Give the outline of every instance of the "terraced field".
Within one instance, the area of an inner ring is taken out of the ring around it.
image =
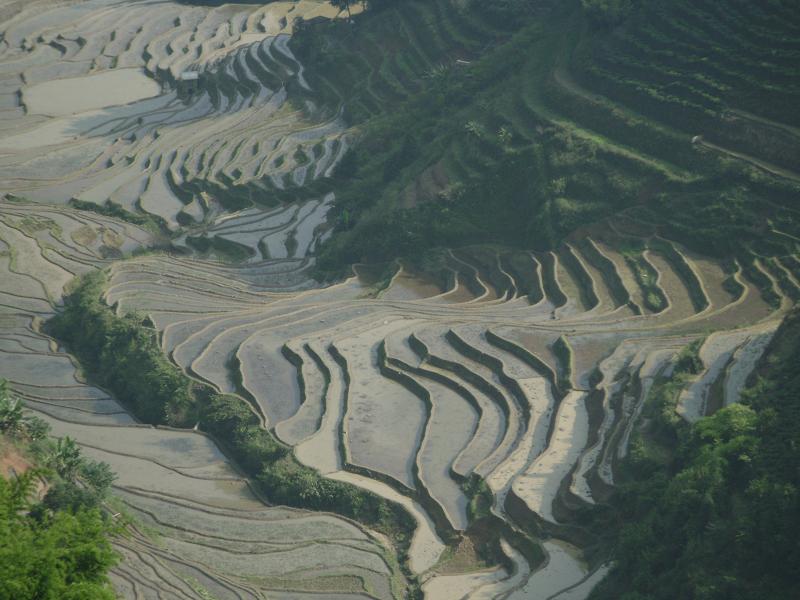
[[[359,63],[342,62],[326,76],[308,75],[289,45],[296,17],[335,16],[322,1],[202,7],[159,0],[80,2],[0,2],[0,357],[0,371],[32,410],[119,473],[115,494],[136,523],[116,544],[124,560],[112,574],[119,593],[128,598],[401,598],[415,576],[428,598],[583,599],[608,569],[604,553],[582,553],[594,540],[578,521],[583,509],[607,501],[619,462],[627,455],[649,392],[689,345],[697,341],[702,369],[676,399],[677,413],[691,422],[739,399],[742,388],[783,315],[800,295],[800,262],[795,251],[766,256],[753,248],[722,261],[690,250],[651,223],[648,211],[632,208],[579,231],[546,253],[483,245],[446,251],[438,278],[401,263],[387,285],[376,285],[363,264],[342,282],[322,287],[308,276],[336,196],[321,186],[351,145],[347,121],[379,113],[413,93],[442,59],[470,61],[507,34],[438,3],[410,3],[399,23],[412,48],[375,53],[380,32],[367,39]],[[306,465],[333,479],[364,488],[404,507],[417,523],[404,566],[385,537],[335,515],[265,505],[234,463],[203,432],[143,426],[105,391],[87,383],[73,359],[41,330],[42,321],[56,312],[72,277],[105,268],[111,278],[103,300],[118,312],[140,311],[156,325],[163,350],[188,376],[250,401],[264,425]],[[607,82],[602,67],[549,65],[548,88],[517,86],[496,107],[520,139],[534,140],[541,120],[589,139],[604,135],[597,121],[582,123],[600,109],[621,120],[635,80]],[[616,138],[611,152],[678,179],[692,179],[695,159],[673,157],[668,143],[645,149]],[[460,173],[475,173],[470,156],[454,147],[403,194],[410,207]],[[480,498],[498,522],[500,564],[459,566],[453,550],[480,540]],[[678,132],[647,122],[667,142],[700,132],[710,149],[745,154],[732,137],[706,136],[709,114]],[[730,118],[796,135],[793,124],[776,125],[789,111],[761,114],[744,97]],[[748,160],[776,176],[792,175],[795,165],[755,151],[744,136]],[[646,39],[614,42],[661,53],[657,30]],[[735,77],[735,67],[718,54],[707,64],[721,77]],[[551,54],[532,54],[526,69],[538,72]],[[776,219],[772,236],[794,236]],[[680,84],[714,87],[708,79]],[[722,25],[702,25],[722,37]],[[531,533],[544,542],[521,543]],[[596,64],[616,59],[618,48]]]
[[[220,201],[305,183],[328,173],[347,147],[344,126],[334,115],[323,116],[307,105],[305,113],[286,104],[286,85],[303,86],[302,72],[286,45],[294,16],[332,15],[326,3],[198,8],[166,2],[49,2],[3,5],[2,74],[0,244],[0,371],[31,410],[47,419],[56,435],[78,439],[86,455],[105,461],[119,474],[114,493],[136,525],[114,543],[124,561],[111,575],[119,594],[132,598],[288,598],[389,598],[401,596],[405,582],[385,541],[339,516],[265,506],[236,466],[201,432],[157,429],[138,423],[108,392],[88,384],[72,359],[41,331],[41,323],[54,313],[71,279],[162,242],[164,233],[70,206],[69,200],[122,209],[147,225],[151,216],[167,230],[183,229],[173,242],[180,247],[186,238],[228,240],[245,249],[249,260],[271,257],[273,262],[238,269],[245,288],[250,281],[274,279],[289,289],[310,285],[301,273],[332,198],[326,195],[294,206],[252,208],[224,221]],[[181,87],[181,72],[200,72],[200,82],[193,92]],[[209,254],[229,248],[214,241]],[[281,170],[271,165],[283,157]]]
[[[452,287],[439,290],[402,270],[378,296],[358,274],[329,288],[292,292],[246,283],[236,268],[156,255],[114,263],[105,300],[122,311],[144,310],[161,331],[165,351],[187,372],[224,391],[250,397],[260,410],[265,425],[294,449],[299,460],[331,477],[366,487],[395,501],[399,496],[416,517],[418,529],[410,550],[413,571],[430,577],[444,548],[442,540],[469,531],[468,498],[463,483],[474,474],[486,481],[494,499],[493,512],[512,523],[537,524],[554,535],[574,540],[574,512],[605,498],[654,378],[670,369],[680,351],[697,339],[704,370],[681,395],[677,411],[692,420],[737,400],[742,378],[779,323],[785,302],[773,307],[739,269],[728,275],[720,266],[662,238],[640,238],[664,306],[653,310],[632,300],[642,295],[631,265],[619,250],[631,242],[608,225],[576,244],[567,244],[548,255],[476,248],[453,261]],[[459,583],[480,589],[475,597],[501,597],[501,590],[531,590],[538,572],[522,565],[504,578],[489,573]],[[589,572],[577,562],[563,588],[579,583]],[[508,545],[509,560],[526,564],[515,549]],[[739,284],[732,294],[728,278]]]
[[[84,383],[72,362],[37,328],[74,274],[107,267],[112,277],[104,300],[121,311],[138,310],[147,314],[161,331],[163,348],[184,371],[219,388],[254,400],[265,423],[305,463],[332,478],[366,488],[406,506],[418,523],[409,554],[409,566],[426,580],[425,589],[468,593],[476,597],[527,597],[543,583],[554,593],[598,576],[574,546],[544,544],[558,578],[554,581],[508,542],[502,542],[511,567],[467,575],[435,574],[447,540],[470,532],[469,496],[463,483],[474,474],[488,483],[496,516],[528,528],[534,522],[557,538],[574,541],[574,511],[604,499],[653,379],[670,368],[678,353],[694,340],[703,340],[699,354],[705,369],[679,397],[678,412],[692,420],[736,399],[742,384],[788,303],[769,305],[761,291],[738,270],[729,274],[715,263],[661,238],[639,238],[666,306],[656,311],[638,304],[635,269],[618,249],[630,247],[619,223],[608,223],[584,239],[543,255],[482,247],[453,253],[451,287],[444,290],[404,269],[379,294],[358,274],[330,288],[288,289],[281,283],[303,275],[278,259],[240,266],[158,254],[120,260],[113,258],[152,242],[151,235],[138,227],[67,208],[5,201],[0,224],[5,245],[3,287],[3,372],[32,409],[48,418],[56,434],[76,437],[90,456],[107,461],[121,474],[116,491],[144,528],[118,544],[126,560],[114,575],[120,590],[131,595],[205,589],[222,597],[257,597],[257,590],[293,589],[291,597],[318,589],[392,597],[401,580],[379,539],[340,518],[262,506],[235,467],[200,433],[139,426],[109,394]],[[300,552],[291,573],[271,553]],[[319,560],[303,562],[312,547],[320,550]]]
[[[0,154],[0,190],[28,199],[54,204],[87,203],[149,215],[171,232],[182,226],[203,230],[221,214],[223,205],[246,206],[255,195],[269,206],[271,194],[329,174],[348,146],[344,124],[336,114],[326,114],[312,103],[298,100],[310,90],[288,44],[295,19],[335,15],[331,6],[321,2],[275,3],[263,6],[227,5],[213,8],[154,1],[123,3],[103,0],[70,3],[42,13],[41,4],[31,3],[3,24],[3,44],[0,68]],[[255,236],[252,226],[239,231],[232,223],[220,224],[210,235],[277,258],[305,250],[312,241],[314,229],[321,221],[320,200],[281,215],[264,209],[241,224],[258,223],[262,236]],[[287,88],[297,91],[295,103],[288,103]]]
[[[736,256],[749,271],[750,258],[791,254],[800,235],[795,218],[800,171],[798,164],[796,33],[800,24],[797,10],[775,9],[737,0],[718,2],[641,3],[623,24],[602,25],[589,18],[578,1],[528,3],[545,16],[493,19],[492,3],[475,3],[475,11],[454,9],[451,0],[405,2],[363,19],[368,25],[347,36],[321,30],[297,43],[297,53],[308,62],[307,81],[331,104],[343,103],[347,119],[366,123],[367,138],[355,150],[359,175],[340,191],[336,214],[342,235],[319,256],[324,269],[336,272],[339,264],[363,259],[391,260],[396,245],[409,255],[420,247],[473,244],[477,238],[544,250],[575,229],[626,209],[638,211],[640,220],[658,224],[659,232],[707,254]],[[640,301],[659,307],[664,299],[647,292]],[[400,218],[407,222],[405,237],[391,228]],[[636,276],[653,276],[645,263]],[[380,242],[392,231],[393,245]],[[373,169],[384,177],[368,178]],[[449,219],[451,227],[437,225]]]
[[[217,598],[294,598],[317,597],[320,589],[332,598],[395,597],[403,583],[384,543],[355,524],[335,516],[292,509],[265,507],[238,469],[220,451],[212,440],[198,432],[152,428],[138,423],[110,394],[85,382],[73,361],[39,330],[42,320],[52,314],[66,284],[76,275],[110,265],[116,257],[152,243],[152,235],[137,227],[104,217],[62,208],[3,202],[0,217],[0,236],[3,246],[0,286],[0,373],[9,380],[28,408],[48,420],[56,436],[68,435],[80,442],[86,455],[109,463],[119,476],[114,490],[128,512],[137,519],[129,537],[117,539],[116,546],[124,560],[111,577],[120,593],[130,598],[204,598],[207,591]]]

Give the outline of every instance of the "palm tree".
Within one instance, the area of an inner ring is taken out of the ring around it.
[[[24,426],[25,432],[28,438],[34,441],[46,438],[50,431],[50,425],[40,417],[34,416],[30,416],[25,418]]]
[[[347,10],[348,16],[348,20],[352,19],[351,8],[351,4],[355,3],[356,0],[329,0],[331,5],[332,5],[339,10],[340,14],[343,10]]]
[[[64,438],[60,438],[52,447],[46,459],[47,466],[57,472],[60,476],[66,480],[74,480],[83,462],[80,448],[72,438],[65,436]]]
[[[22,404],[18,399],[11,396],[8,389],[7,382],[3,379],[0,383],[0,431],[13,434],[24,430],[24,417]]]
[[[43,473],[37,469],[30,469],[7,480],[0,476],[0,512],[6,520],[23,511],[27,511],[30,506],[30,499],[36,488],[37,480]]]

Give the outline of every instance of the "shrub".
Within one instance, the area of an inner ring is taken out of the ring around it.
[[[68,484],[57,484],[48,492],[49,506],[37,505],[31,512],[29,502],[37,472],[32,469],[11,482],[0,477],[0,600],[62,599],[71,600],[112,600],[116,597],[105,573],[118,561],[109,541],[112,528],[97,510],[86,510],[91,500],[83,496],[83,491]]]

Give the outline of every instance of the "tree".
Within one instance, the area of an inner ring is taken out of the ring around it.
[[[117,477],[108,464],[103,462],[88,460],[84,460],[80,468],[80,478],[101,498],[106,496]]]
[[[11,396],[6,380],[0,380],[0,432],[12,434],[24,431],[24,417],[22,404],[18,399]]]
[[[82,510],[87,510],[99,508],[101,498],[90,489],[70,481],[60,481],[51,486],[41,503],[32,508],[32,515],[41,520],[50,511],[54,513],[61,511],[76,513]]]
[[[43,515],[38,519],[27,513],[30,497],[37,471],[30,470],[9,482],[0,476],[0,600],[60,599],[65,600],[111,600],[115,597],[105,573],[117,561],[108,538],[112,529],[97,511],[60,512]]]
[[[646,438],[637,433],[634,449],[627,459],[614,504],[618,507],[623,525],[615,552],[615,565],[607,578],[591,593],[592,600],[691,598],[709,600],[753,600],[800,597],[800,542],[796,533],[800,528],[800,377],[795,356],[800,352],[800,310],[796,310],[785,319],[754,372],[756,383],[742,393],[742,403],[728,406],[690,426],[680,422],[672,425],[663,418],[661,428],[672,427],[678,432],[671,444],[654,445],[658,437],[648,428]],[[655,399],[657,414],[669,405],[672,413],[679,386],[664,394],[674,399],[648,398],[642,416],[648,419],[654,408],[647,405]],[[678,359],[684,374],[693,371],[698,349],[689,347]],[[643,465],[640,456],[658,457]],[[672,446],[672,453],[661,450]]]
[[[52,445],[46,459],[46,465],[57,473],[66,480],[71,481],[76,477],[83,463],[80,448],[74,440],[67,436],[65,436]]]
[[[351,9],[351,5],[358,3],[363,0],[329,0],[331,5],[338,9],[340,13],[345,10],[347,11],[348,15],[348,19],[352,19]]]
[[[41,475],[41,471],[36,469],[29,469],[8,481],[0,477],[0,519],[4,515],[13,514],[17,514],[28,509],[31,506],[29,500],[35,489],[36,485],[36,479]]]
[[[9,389],[7,380],[0,378],[0,432],[15,434],[23,433],[34,441],[46,437],[50,430],[49,424],[41,418],[35,416],[25,417],[22,403],[19,399],[12,396]]]

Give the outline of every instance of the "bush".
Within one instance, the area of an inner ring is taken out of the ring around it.
[[[144,320],[134,313],[119,317],[101,301],[106,278],[104,272],[96,271],[81,278],[70,295],[65,298],[64,309],[48,322],[47,331],[63,342],[80,360],[83,367],[94,380],[111,390],[119,399],[126,403],[140,419],[155,424],[186,425],[194,423],[195,413],[194,398],[191,381],[162,354],[155,329],[145,325]]]
[[[42,501],[41,505],[33,513],[41,518],[44,515],[43,508],[54,512],[65,511],[72,513],[77,513],[83,510],[90,510],[99,508],[101,499],[94,491],[85,487],[82,487],[71,481],[59,481],[50,488]]]

